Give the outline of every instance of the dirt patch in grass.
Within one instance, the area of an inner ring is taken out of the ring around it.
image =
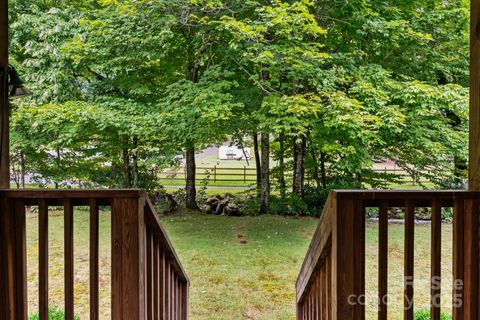
[[[245,235],[241,234],[237,234],[237,238],[239,243],[244,245],[248,243],[247,239],[246,239]]]

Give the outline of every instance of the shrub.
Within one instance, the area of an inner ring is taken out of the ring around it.
[[[361,187],[357,182],[350,179],[340,177],[332,180],[327,184],[325,188],[321,188],[310,186],[305,186],[305,192],[303,200],[308,209],[306,214],[314,216],[320,216],[322,212],[324,206],[328,198],[329,194],[331,190],[354,189],[358,189]]]
[[[210,171],[208,170],[206,171],[205,172],[205,177],[201,180],[200,184],[200,188],[198,192],[197,198],[197,202],[200,204],[204,204],[208,197],[207,196],[207,192],[208,186],[210,182]]]
[[[416,219],[430,220],[432,216],[432,212],[431,208],[416,208],[415,211]],[[405,215],[403,209],[394,207],[389,209],[389,218],[394,219],[405,219]],[[441,215],[442,221],[449,222],[453,222],[453,208],[442,208]],[[379,209],[375,207],[371,208],[372,207],[367,207],[365,211],[366,211],[366,215],[368,219],[377,218],[379,217]]]
[[[320,216],[326,201],[331,190],[338,189],[355,189],[359,187],[356,183],[348,180],[341,179],[337,179],[328,184],[326,188],[319,188],[312,186],[305,186],[304,195],[303,199],[292,193],[289,193],[283,198],[273,193],[270,198],[270,214],[276,215],[297,216]],[[254,189],[244,193],[245,197],[241,204],[241,209],[242,215],[257,215],[260,208],[260,201]]]
[[[173,194],[178,205],[184,207],[186,203],[186,190],[185,188],[181,188],[179,189],[173,193]]]
[[[429,320],[431,319],[429,310],[420,310],[415,312],[414,317],[415,320]],[[444,313],[442,313],[440,319],[443,320],[453,320],[453,317]]]
[[[249,216],[253,216],[257,215],[260,209],[260,200],[258,197],[249,195],[241,201],[242,208],[240,212],[244,215]]]
[[[155,210],[159,215],[163,215],[167,214],[171,212],[170,207],[170,206],[167,202],[162,200],[156,203],[155,204]]]
[[[359,189],[358,183],[349,179],[338,178],[330,182],[325,189],[307,185],[304,190],[304,197],[302,198],[292,193],[287,193],[283,199],[277,194],[271,194],[270,199],[270,214],[274,215],[295,216],[320,216],[326,201],[331,190],[352,189]],[[241,209],[241,215],[257,215],[260,208],[260,200],[256,189],[250,189],[245,192],[238,199]]]
[[[275,215],[295,216],[304,215],[315,215],[315,209],[308,206],[304,200],[293,194],[288,194],[284,199],[276,195],[271,195],[270,200],[270,214]],[[257,215],[259,211],[260,207],[260,200],[258,197],[250,196],[241,201],[241,211],[242,215]]]
[[[452,222],[453,220],[453,208],[442,208],[442,220],[445,221]]]
[[[65,318],[65,316],[64,311],[54,308],[50,308],[48,314],[48,319],[51,320],[64,320]],[[39,315],[38,313],[29,317],[29,320],[39,320]],[[75,320],[79,320],[81,319],[77,316],[73,316]]]
[[[283,199],[277,196],[271,197],[270,208],[271,214],[292,216],[299,215],[313,215],[313,211],[311,209],[306,203],[306,202],[296,195],[294,194],[289,194]]]

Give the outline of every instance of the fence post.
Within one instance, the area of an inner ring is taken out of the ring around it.
[[[247,173],[246,167],[245,165],[244,168],[244,183],[246,183],[247,179],[247,174],[246,171]]]
[[[217,179],[216,180],[217,172],[217,167],[215,164],[214,169],[214,183],[215,183]]]

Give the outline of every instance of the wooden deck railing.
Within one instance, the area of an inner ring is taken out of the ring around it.
[[[143,191],[139,190],[98,190],[94,191],[72,190],[34,190],[30,191],[0,191],[0,320],[27,320],[28,312],[26,258],[26,206],[39,206],[39,315],[41,320],[48,320],[48,271],[49,267],[48,250],[48,206],[63,206],[64,214],[64,278],[65,320],[74,319],[74,279],[73,208],[77,206],[86,206],[90,208],[89,268],[90,274],[90,319],[99,319],[99,206],[107,206],[111,208],[112,267],[111,271],[112,289],[111,305],[112,309],[112,319],[138,320],[151,319],[187,319],[189,281],[169,240],[156,215],[153,207]]]
[[[379,207],[378,290],[378,319],[386,320],[388,316],[388,209],[392,207],[401,207],[405,210],[404,278],[404,319],[413,319],[415,307],[413,292],[415,250],[414,245],[415,207],[430,207],[432,212],[431,235],[431,319],[439,320],[441,309],[440,291],[442,242],[441,235],[441,208],[453,208],[453,243],[453,277],[454,281],[452,299],[454,320],[480,319],[479,300],[479,233],[480,193],[475,192],[457,191],[339,191],[330,194],[297,281],[297,319],[318,319],[359,320],[365,319],[365,207]]]

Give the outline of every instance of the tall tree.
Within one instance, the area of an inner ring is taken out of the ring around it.
[[[223,35],[212,22],[225,15],[232,15],[244,5],[242,1],[201,0],[179,0],[166,4],[166,10],[172,19],[170,30],[176,36],[167,45],[168,59],[175,75],[185,75],[171,83],[165,91],[166,101],[164,112],[170,126],[168,132],[174,132],[176,136],[174,140],[178,142],[185,151],[186,175],[186,207],[192,209],[197,209],[195,183],[196,175],[195,152],[209,143],[220,142],[218,138],[225,134],[225,125],[234,106],[232,96],[226,92],[232,91],[236,84],[231,76],[223,72],[228,66],[220,64],[224,53],[222,49]],[[212,99],[208,101],[203,97],[196,95],[202,93]],[[172,106],[179,107],[173,111]],[[203,117],[208,115],[208,120]],[[207,90],[206,85],[211,86]],[[204,121],[209,121],[207,125]]]
[[[238,59],[233,59],[235,63],[242,65],[244,72],[248,74],[251,81],[263,92],[264,100],[261,107],[257,112],[262,130],[262,151],[269,150],[270,134],[283,132],[295,141],[304,141],[307,133],[301,128],[297,129],[289,124],[271,126],[277,122],[275,118],[268,118],[270,108],[274,107],[278,101],[291,102],[290,97],[300,96],[306,99],[310,98],[311,89],[304,80],[305,74],[328,57],[321,49],[321,37],[327,32],[318,25],[312,11],[314,2],[304,0],[290,2],[274,1],[269,5],[260,6],[255,12],[254,16],[243,19],[229,18],[224,18],[221,23],[232,33],[231,48],[242,50]],[[268,211],[269,186],[265,180],[270,180],[269,173],[264,167],[269,167],[266,156],[262,154],[262,211]],[[303,189],[303,168],[304,156],[300,151],[295,158],[300,169],[299,174],[295,176],[295,185],[301,184],[297,191],[301,194]],[[286,103],[282,104],[286,111],[291,106]],[[280,128],[277,132],[273,130]]]
[[[189,145],[186,149],[187,181],[187,208],[197,209],[195,186],[195,150],[200,150],[210,143],[220,143],[226,138],[228,123],[231,119],[232,109],[239,105],[233,101],[233,97],[229,92],[236,82],[228,80],[228,76],[218,68],[209,68],[197,82],[186,80],[178,81],[167,88],[167,94],[163,101],[161,108],[163,112],[162,117],[164,121],[162,129],[172,140],[180,145]]]
[[[15,35],[12,40],[15,60],[27,76],[26,80],[34,93],[31,99],[21,103],[29,108],[21,107],[18,111],[26,115],[33,114],[37,117],[45,117],[44,123],[50,122],[50,115],[41,111],[66,109],[64,114],[89,112],[94,105],[96,111],[107,116],[115,114],[113,123],[106,121],[96,122],[98,117],[86,116],[93,126],[99,126],[97,132],[84,131],[84,137],[73,137],[74,132],[82,136],[82,131],[71,130],[72,140],[91,139],[84,147],[93,149],[111,165],[110,169],[96,175],[94,181],[110,186],[125,187],[147,187],[152,167],[165,163],[170,150],[161,133],[155,130],[158,126],[153,103],[159,99],[158,87],[163,81],[159,59],[165,55],[159,47],[169,35],[163,32],[165,20],[152,9],[155,3],[143,6],[137,3],[110,3],[101,5],[93,2],[72,5],[50,1],[29,2],[17,1],[14,6],[16,14],[12,26]],[[50,136],[47,140],[33,139],[39,146],[25,151],[41,150],[47,160],[51,154],[55,152],[57,165],[63,165],[68,153],[85,157],[85,151],[60,141],[56,147],[52,145],[62,133],[52,127]],[[60,112],[52,112],[51,116],[59,123],[68,122]],[[19,117],[27,126],[34,121],[35,117]],[[36,159],[35,153],[26,154],[27,161]],[[150,24],[146,24],[145,15],[149,15]],[[48,173],[39,171],[47,177]],[[19,136],[26,136],[20,131]],[[88,137],[87,133],[95,134]]]
[[[317,3],[317,18],[329,31],[324,48],[331,53],[331,68],[336,72],[330,73],[329,81],[333,86],[361,102],[369,114],[379,117],[378,135],[370,142],[368,152],[371,159],[391,158],[418,179],[422,174],[438,183],[449,181],[453,171],[451,159],[466,159],[465,131],[467,120],[465,116],[468,79],[468,3],[462,0],[438,1],[427,1],[423,0],[402,2],[392,1],[377,2],[371,1],[343,1]],[[429,123],[427,114],[433,115],[432,122],[440,121],[433,128]],[[433,130],[426,134],[426,129]]]

